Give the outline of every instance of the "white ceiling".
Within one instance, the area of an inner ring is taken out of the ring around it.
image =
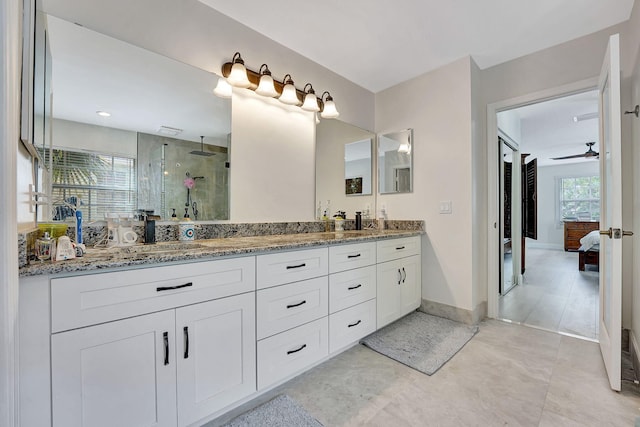
[[[484,69],[603,29],[627,20],[630,16],[634,0],[481,0],[397,0],[393,2],[362,0],[335,0],[309,1],[276,0],[247,2],[222,0],[199,0],[205,4],[373,92],[377,92],[468,55],[472,56],[480,68]]]
[[[572,118],[586,114],[598,112],[598,91],[594,90],[510,110],[507,114],[514,114],[519,120],[521,133],[519,142],[521,152],[532,154],[528,159],[538,158],[538,166],[557,165],[572,163],[591,162],[596,160],[583,158],[566,160],[551,160],[552,157],[560,157],[584,153],[587,149],[586,142],[593,141],[597,143],[592,148],[599,153],[599,121],[597,117],[576,122]]]

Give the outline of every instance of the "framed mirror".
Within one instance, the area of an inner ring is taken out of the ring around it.
[[[345,194],[349,196],[353,196],[372,195],[372,139],[369,138],[345,144],[344,150]]]
[[[133,213],[140,209],[152,211],[163,220],[171,220],[175,208],[176,218],[181,218],[186,214],[196,220],[229,220],[229,181],[228,177],[231,124],[231,100],[216,97],[212,92],[219,76],[193,67],[49,15],[46,19],[51,47],[53,100],[52,141],[52,171],[50,188],[53,202],[53,219],[64,220],[64,206],[74,201],[79,204],[87,221],[104,219],[104,213]]]
[[[413,132],[412,128],[399,131],[386,133],[378,135],[378,173],[379,193],[383,194],[394,193],[407,193],[412,192],[412,166]]]
[[[343,122],[338,120],[323,120],[316,126],[316,217],[323,214],[328,204],[332,215],[339,211],[345,211],[348,219],[354,219],[356,210],[362,212],[364,217],[372,215],[375,208],[375,195],[373,191],[375,176],[372,172],[374,167],[372,154],[375,135],[371,132]]]

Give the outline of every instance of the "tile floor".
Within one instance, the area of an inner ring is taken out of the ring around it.
[[[480,331],[461,351],[432,376],[427,376],[366,348],[358,345],[277,388],[266,395],[207,425],[214,426],[223,423],[239,413],[283,392],[290,395],[326,426],[562,426],[633,426],[636,418],[640,416],[640,391],[635,386],[625,385],[621,393],[610,390],[597,343],[495,320],[486,320],[480,324]]]
[[[499,317],[523,324],[553,331],[558,331],[592,339],[598,339],[598,320],[599,298],[598,271],[592,266],[587,266],[585,271],[578,271],[578,253],[534,248],[527,248],[526,270],[524,276],[524,283],[515,287],[499,300]]]

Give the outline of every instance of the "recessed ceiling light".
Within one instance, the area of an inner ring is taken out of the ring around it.
[[[108,112],[104,111],[96,111],[96,113],[100,116],[105,117],[109,117],[112,115]]]
[[[183,130],[178,128],[175,128],[167,126],[160,126],[160,127],[157,132],[161,134],[174,136],[178,135],[183,132]]]

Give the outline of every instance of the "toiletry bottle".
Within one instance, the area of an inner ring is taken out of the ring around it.
[[[79,245],[83,244],[82,227],[82,213],[83,212],[78,209],[77,209],[75,214],[76,218],[76,243]]]
[[[316,218],[317,220],[321,220],[322,218],[322,212],[321,203],[322,202],[318,201],[318,206],[316,212]]]
[[[52,253],[51,254],[53,241],[50,237],[49,232],[44,232],[44,236],[36,240],[35,249],[35,253],[37,258],[42,262],[51,259]]]
[[[358,230],[362,230],[362,212],[358,211],[356,211],[355,214],[355,229]]]
[[[188,212],[188,208],[185,208],[185,214],[182,220],[179,222],[178,227],[179,234],[178,237],[180,241],[190,242],[195,240],[195,233],[194,222],[190,218]]]

